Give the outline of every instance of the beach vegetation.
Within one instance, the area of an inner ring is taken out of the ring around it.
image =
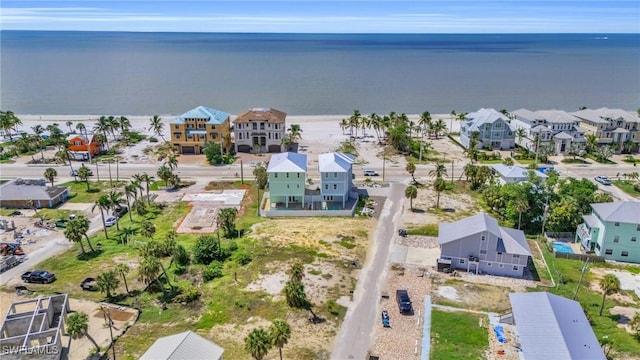
[[[9,136],[10,141],[13,141],[13,133],[18,133],[18,126],[22,125],[22,121],[15,115],[13,111],[7,110],[0,110],[0,128],[5,135]]]
[[[163,142],[166,141],[163,135],[163,131],[164,125],[161,117],[157,115],[155,115],[149,119],[150,125],[148,129],[152,131],[153,131],[154,135],[159,137],[162,138]]]

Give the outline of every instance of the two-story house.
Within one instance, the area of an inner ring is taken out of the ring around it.
[[[263,152],[277,153],[283,151],[284,147],[283,142],[286,132],[286,113],[272,108],[252,108],[237,115],[233,122],[234,126],[235,144],[236,152],[246,152],[265,153]]]
[[[86,136],[81,134],[72,134],[67,137],[69,157],[74,160],[88,160],[97,155],[103,150],[102,145],[98,138],[98,134],[86,134]]]
[[[576,235],[576,241],[580,243],[585,250],[592,251],[597,255],[604,256],[606,259],[625,262],[640,263],[640,202],[634,201],[616,202],[591,204],[592,214],[582,216],[585,222],[577,226]]]
[[[637,114],[618,109],[598,108],[600,109],[585,109],[572,113],[581,120],[581,126],[587,134],[594,134],[597,138],[598,144],[614,144],[614,151],[620,151],[625,148],[629,151],[638,151],[638,146],[640,143],[640,119]]]
[[[323,202],[328,204],[337,202],[342,204],[342,208],[344,208],[349,198],[349,195],[353,185],[352,181],[353,177],[352,167],[355,160],[354,155],[338,152],[320,154],[318,157],[320,177],[320,190]]]
[[[285,152],[272,155],[267,169],[269,188],[269,208],[283,208],[304,209],[305,201],[305,185],[307,166],[307,155],[289,152]]]
[[[489,149],[513,149],[515,142],[515,127],[512,126],[508,117],[494,109],[487,109],[483,108],[475,112],[467,114],[464,121],[461,125],[460,142],[465,148],[469,147],[470,140],[474,132],[478,132],[478,141],[475,147],[478,149],[484,148]]]
[[[570,113],[560,110],[547,110],[531,111],[527,109],[519,109],[511,112],[513,119],[511,123],[516,129],[516,144],[524,148],[535,151],[536,147],[553,144],[554,148],[556,154],[567,154],[573,149],[582,149],[585,143],[584,130],[580,128],[580,119]],[[518,129],[525,129],[525,136],[518,136]],[[573,148],[570,145],[575,144]]]
[[[226,112],[203,106],[199,106],[182,114],[170,123],[171,141],[181,154],[201,154],[207,142],[219,143],[225,152],[231,144],[230,139],[230,115]]]
[[[499,226],[497,220],[484,213],[479,214],[449,223],[440,223],[438,239],[441,252],[440,259],[451,263],[451,268],[470,272],[513,277],[522,277],[531,253],[523,231]]]

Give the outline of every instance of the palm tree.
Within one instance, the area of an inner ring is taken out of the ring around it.
[[[597,159],[601,162],[607,162],[609,158],[613,155],[613,151],[611,147],[606,145],[598,147],[595,151],[595,155]]]
[[[106,195],[101,195],[95,202],[93,206],[92,207],[92,212],[94,211],[96,207],[100,209],[105,236],[108,240],[108,234],[104,213],[105,209],[107,212],[111,207],[111,203],[108,196]]]
[[[41,160],[44,161],[43,148],[41,145],[43,140],[41,136],[44,132],[44,128],[40,125],[37,125],[32,127],[32,129],[35,135],[33,138],[37,145],[37,146],[41,153]]]
[[[438,140],[438,138],[439,134],[447,129],[446,125],[443,119],[438,119],[433,125],[433,131],[435,135],[436,140]]]
[[[437,193],[437,197],[436,208],[439,208],[439,201],[441,193],[442,192],[447,189],[446,188],[446,182],[444,179],[440,178],[436,178],[434,182],[434,189]]]
[[[90,169],[83,164],[79,169],[77,175],[80,179],[80,180],[85,182],[87,187],[87,191],[91,190],[90,189],[90,185],[88,179],[90,175],[91,172]]]
[[[152,239],[156,231],[156,229],[155,225],[151,222],[147,220],[145,220],[141,223],[141,227],[140,231],[141,235],[150,239]]]
[[[303,284],[300,282],[288,281],[285,286],[284,290],[287,303],[289,307],[307,310],[311,312],[314,320],[318,318],[316,314],[312,311],[312,305],[307,299]]]
[[[343,136],[345,133],[345,129],[349,127],[349,123],[348,120],[343,118],[339,123],[339,125],[342,130]]]
[[[108,199],[110,204],[110,209],[114,210],[122,206],[127,202],[123,197],[123,193],[119,191],[115,191],[111,190],[108,195]],[[117,220],[116,223],[116,228],[119,232],[119,225]]]
[[[290,280],[299,283],[301,283],[303,278],[304,278],[304,269],[301,263],[296,262],[291,266],[290,273]]]
[[[431,115],[429,111],[424,111],[420,116],[420,120],[419,118],[418,124],[422,129],[422,135],[423,137],[425,132],[426,132],[430,135],[431,130],[432,126],[432,120]]]
[[[111,130],[111,126],[110,122],[108,118],[104,116],[101,116],[98,120],[96,124],[94,126],[94,132],[97,132],[102,134],[102,140],[105,144],[106,149],[109,150],[108,136],[107,135]]]
[[[67,226],[74,224],[74,225],[77,226],[79,232],[83,234],[88,244],[91,251],[93,252],[95,251],[89,238],[88,233],[90,226],[90,220],[83,215],[81,214],[77,215],[75,219],[68,222],[70,223]]]
[[[613,274],[607,274],[600,280],[599,284],[603,292],[602,300],[599,315],[602,316],[605,300],[607,295],[619,292],[620,288],[620,282],[618,278]]]
[[[131,211],[132,213],[131,201],[131,197],[135,198],[134,199],[134,203],[136,204],[136,207],[138,207],[137,198],[137,192],[138,188],[136,184],[135,183],[131,183],[126,185],[125,185],[124,189],[128,208],[129,208],[129,216],[131,221],[133,221]]]
[[[299,124],[291,124],[288,130],[290,136],[293,143],[296,143],[301,137],[302,130]]]
[[[129,294],[129,291],[126,276],[130,271],[130,267],[127,264],[123,263],[119,263],[115,268],[115,272],[119,273],[121,275],[124,282],[127,294]]]
[[[476,148],[480,140],[480,132],[478,131],[473,131],[471,134],[468,145],[467,149],[465,149],[465,152],[471,160],[473,162],[477,161],[478,151]]]
[[[149,130],[153,131],[156,136],[160,136],[162,138],[163,142],[167,140],[163,137],[163,125],[161,117],[157,115],[154,115],[150,120],[150,125]]]
[[[408,186],[405,190],[405,197],[409,198],[410,200],[410,210],[414,211],[412,203],[413,199],[417,198],[417,192],[418,194],[417,187],[413,185],[410,186]]]
[[[73,133],[72,127],[73,123],[72,121],[68,120],[68,122],[67,120],[65,124],[69,129],[69,133]]]
[[[245,339],[245,348],[251,355],[255,360],[261,360],[265,357],[272,346],[272,341],[268,332],[264,328],[260,327],[252,330]]]
[[[521,227],[521,223],[522,213],[530,209],[530,206],[527,199],[525,197],[522,197],[515,199],[513,204],[514,208],[518,213],[519,214],[518,223],[518,228],[520,231]]]
[[[86,336],[93,343],[96,348],[96,351],[99,352],[100,348],[93,338],[89,335],[88,331],[89,323],[88,315],[82,312],[75,312],[68,316],[65,322],[67,334],[74,340],[82,338]]]
[[[80,122],[76,124],[75,128],[79,131],[80,131],[80,134],[84,133],[86,139],[88,136],[86,129],[86,126],[82,123]]]
[[[432,176],[436,177],[436,179],[442,178],[447,175],[447,171],[445,165],[440,162],[436,162],[434,170],[429,171],[429,175]]]
[[[359,111],[359,110],[356,109],[350,117],[349,119],[349,123],[352,130],[352,137],[357,138],[358,127],[359,127],[361,122],[362,116]],[[355,127],[355,134],[353,134],[353,130]]]
[[[524,128],[520,127],[521,128],[517,128],[515,135],[518,140],[518,145],[522,147],[523,147],[522,143],[522,139],[525,138],[526,138],[526,131]]]
[[[17,133],[17,126],[22,125],[22,121],[11,111],[0,111],[0,127],[9,137],[10,141],[13,141],[12,136],[11,130],[14,129]]]
[[[160,282],[158,277],[161,270],[159,261],[156,257],[152,256],[145,256],[139,265],[138,272],[139,280],[148,285],[152,282],[156,281],[163,290],[164,292],[164,287]]]
[[[70,241],[75,243],[79,243],[81,247],[82,254],[86,254],[82,241],[83,233],[81,232],[77,222],[76,223],[75,219],[68,222],[66,229],[65,227],[64,233],[65,237]]]
[[[595,151],[598,145],[598,139],[596,135],[594,134],[586,134],[585,137],[585,141],[586,151],[590,153],[596,152]]]
[[[136,235],[138,231],[136,228],[130,227],[125,227],[121,230],[121,234],[124,238],[124,243],[129,244],[131,236]]]
[[[131,124],[129,119],[124,116],[121,116],[117,119],[119,128],[120,128],[121,134],[127,131],[131,128]]]
[[[154,178],[153,176],[149,176],[146,172],[141,175],[141,182],[144,182],[146,191],[147,203],[150,203],[149,191],[150,185]]]
[[[46,168],[44,172],[44,176],[50,183],[51,181],[51,187],[54,187],[54,182],[55,178],[57,175],[57,171],[53,168]]]
[[[174,174],[169,166],[163,164],[157,171],[157,175],[163,182],[165,186],[166,187],[168,183],[172,178]]]
[[[269,329],[271,341],[271,345],[278,347],[279,350],[280,360],[283,360],[282,351],[283,346],[287,344],[291,336],[291,329],[289,324],[285,321],[281,319],[274,319]]]
[[[411,176],[412,177],[412,181],[415,185],[416,181],[414,176],[416,169],[416,165],[412,162],[408,162],[405,169]]]
[[[104,272],[97,276],[96,280],[96,284],[99,291],[105,293],[107,298],[111,298],[111,292],[117,289],[120,283],[116,272],[114,271],[108,271]]]

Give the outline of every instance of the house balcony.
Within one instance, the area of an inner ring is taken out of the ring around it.
[[[586,224],[583,223],[579,225],[578,226],[576,230],[577,239],[582,245],[585,249],[590,249],[591,235],[589,230],[586,225]]]

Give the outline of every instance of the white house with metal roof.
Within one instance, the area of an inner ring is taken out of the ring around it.
[[[318,155],[320,178],[320,190],[323,203],[341,203],[343,209],[350,196],[351,191],[353,187],[352,178],[352,170],[355,159],[354,155],[338,152],[333,152]]]
[[[522,277],[531,253],[523,231],[499,226],[495,219],[484,213],[479,214],[453,222],[439,224],[439,230],[438,241],[441,252],[440,259],[451,263],[451,268],[470,272],[513,277]]]
[[[475,112],[467,114],[464,121],[461,126],[460,139],[461,144],[467,149],[471,138],[474,131],[479,133],[478,142],[476,146],[477,149],[485,148],[490,149],[513,149],[515,142],[515,127],[512,126],[508,117],[494,109],[487,109],[483,108]]]
[[[531,173],[538,178],[543,182],[549,177],[538,170],[534,170],[525,168],[521,166],[509,166],[502,164],[492,164],[491,167],[494,173],[498,178],[498,179],[501,184],[514,183],[529,181],[529,177]]]
[[[634,201],[615,202],[591,204],[592,214],[582,216],[585,221],[576,228],[576,241],[581,243],[582,247],[587,251],[593,251],[596,255],[603,256],[609,260],[634,263],[640,263],[640,202]]]
[[[516,129],[516,144],[535,152],[536,147],[553,145],[556,154],[566,154],[573,150],[579,150],[583,148],[585,143],[585,130],[580,127],[580,119],[570,113],[560,110],[545,110],[533,111],[526,109],[519,109],[511,112],[513,119],[511,123]],[[517,132],[520,128],[525,130],[526,136],[522,137],[518,137]]]
[[[545,292],[534,292],[530,293],[509,293],[517,335],[517,340],[522,351],[521,359],[528,360],[567,359],[594,360],[605,360],[606,358],[580,303],[563,297]]]
[[[181,333],[160,338],[154,342],[150,348],[140,357],[140,360],[223,360],[224,349],[214,343],[191,331],[187,331]]]
[[[269,202],[268,209],[284,208],[285,209],[305,209],[305,185],[307,166],[307,155],[290,152],[285,152],[272,155],[267,170],[268,175],[269,193],[268,198]]]
[[[625,149],[637,152],[639,148],[640,140],[640,117],[636,113],[618,109],[609,109],[604,107],[597,109],[585,109],[572,113],[575,116],[581,120],[581,127],[589,134],[595,135],[599,144],[614,144],[614,150],[621,150]]]

